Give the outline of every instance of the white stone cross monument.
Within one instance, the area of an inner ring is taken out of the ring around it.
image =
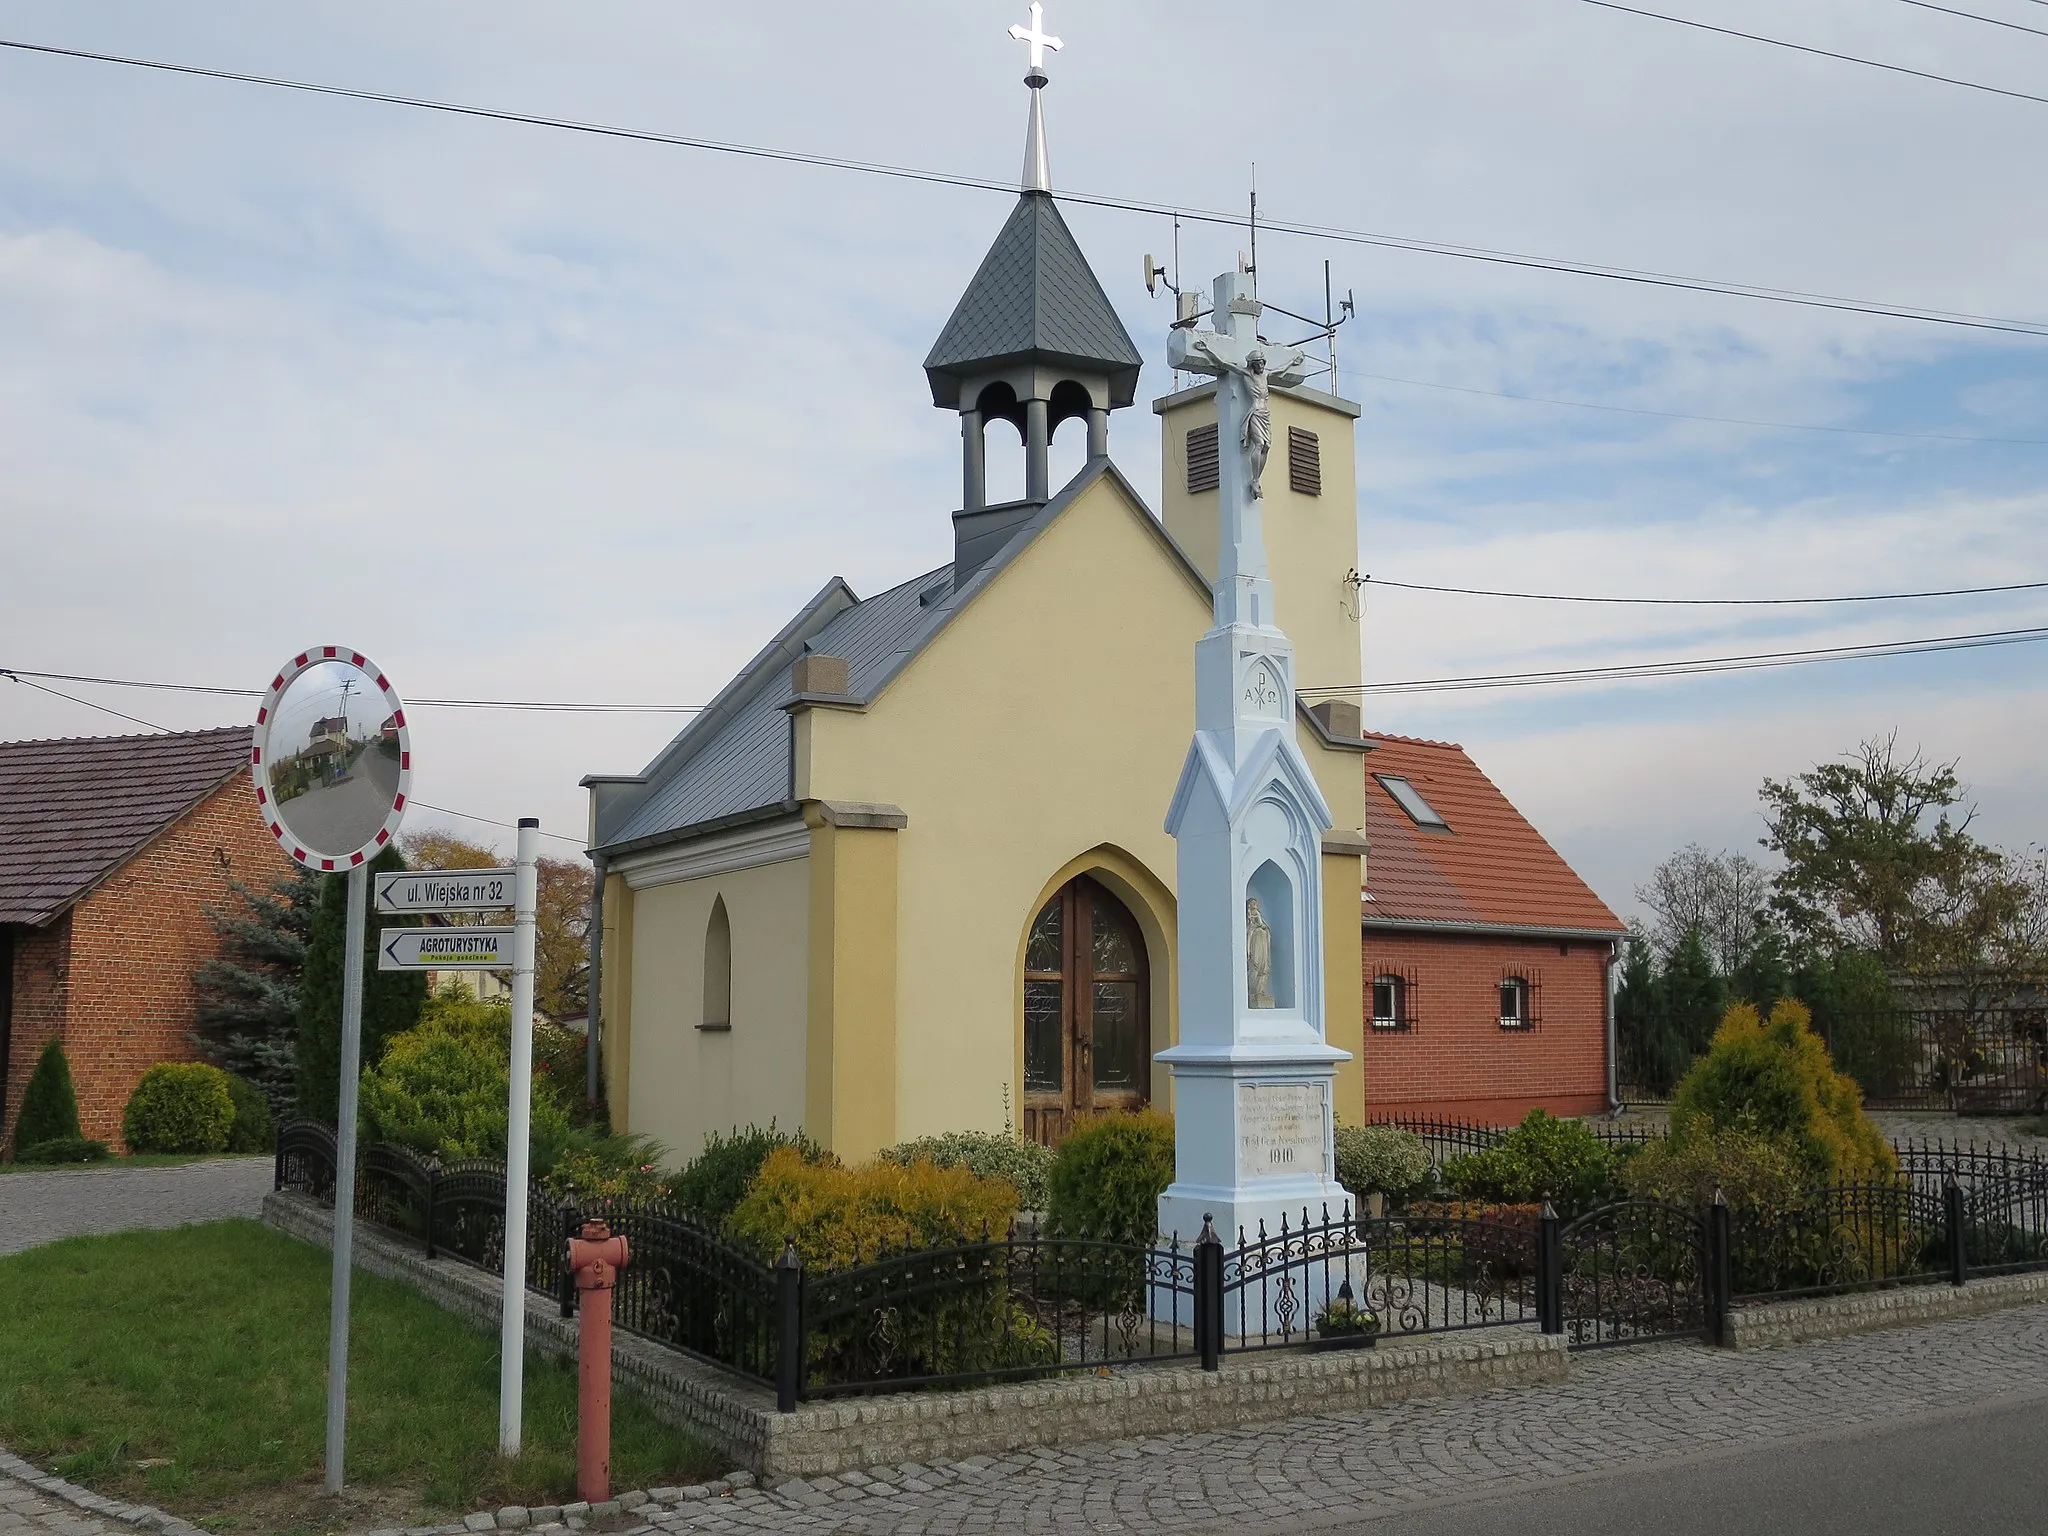
[[[1208,1213],[1226,1246],[1303,1220],[1339,1216],[1347,1196],[1334,1177],[1332,1103],[1335,1068],[1348,1054],[1327,1044],[1324,1029],[1321,839],[1333,819],[1296,741],[1294,657],[1290,643],[1277,626],[1263,540],[1261,478],[1272,436],[1267,390],[1300,382],[1308,359],[1299,349],[1263,344],[1257,337],[1258,306],[1243,272],[1231,272],[1214,283],[1213,331],[1176,328],[1168,344],[1171,367],[1217,376],[1220,543],[1214,590],[1214,625],[1196,645],[1196,730],[1166,822],[1178,845],[1179,1040],[1158,1056],[1174,1073],[1176,1177],[1159,1202],[1159,1229],[1191,1242]]]

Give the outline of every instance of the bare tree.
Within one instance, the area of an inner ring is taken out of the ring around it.
[[[1758,919],[1766,910],[1771,880],[1762,865],[1748,854],[1725,850],[1716,854],[1693,842],[1658,864],[1648,883],[1637,887],[1635,895],[1652,912],[1651,938],[1658,953],[1667,962],[1693,930],[1699,933],[1719,975],[1731,976],[1743,965],[1756,941]]]

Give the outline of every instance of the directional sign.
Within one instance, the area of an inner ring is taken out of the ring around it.
[[[373,876],[375,909],[381,913],[446,913],[492,911],[512,908],[515,898],[515,870],[511,868],[386,873]]]
[[[479,927],[399,929],[383,934],[379,958],[379,971],[432,970],[507,970],[513,967],[513,926]]]

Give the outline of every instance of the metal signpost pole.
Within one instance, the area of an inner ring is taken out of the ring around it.
[[[355,865],[347,873],[347,899],[339,1073],[325,1463],[325,1487],[330,1494],[343,1488],[350,1309],[350,1294],[365,938],[369,868]]]
[[[527,1210],[537,894],[538,819],[521,817],[517,831],[508,1120],[501,1360],[500,1449],[503,1456],[517,1456],[522,1444],[523,1363],[528,1214]]]

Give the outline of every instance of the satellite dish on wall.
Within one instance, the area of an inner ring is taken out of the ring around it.
[[[1165,274],[1163,269],[1156,264],[1152,256],[1148,252],[1143,259],[1143,273],[1148,295],[1156,296],[1158,283]]]

